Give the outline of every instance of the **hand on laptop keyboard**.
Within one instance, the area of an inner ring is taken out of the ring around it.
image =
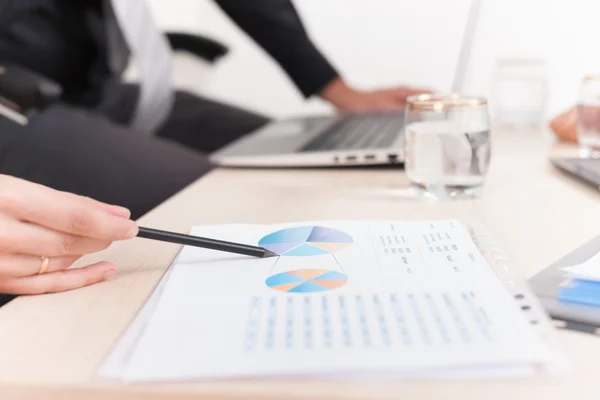
[[[395,88],[369,91],[363,91],[355,89],[347,85],[341,78],[338,78],[326,86],[320,94],[322,98],[336,107],[339,111],[346,112],[385,111],[400,110],[404,108],[407,97],[414,95],[426,93],[430,93],[430,90],[419,88],[399,87]]]

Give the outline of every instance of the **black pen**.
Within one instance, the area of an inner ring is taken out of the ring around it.
[[[231,242],[176,233],[148,228],[140,227],[137,237],[197,247],[226,252],[246,255],[260,258],[264,258],[278,256],[277,254],[261,247]]]

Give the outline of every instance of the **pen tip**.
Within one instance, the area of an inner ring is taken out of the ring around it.
[[[275,257],[280,255],[278,254],[273,252],[265,249],[265,251],[263,257],[264,258]]]

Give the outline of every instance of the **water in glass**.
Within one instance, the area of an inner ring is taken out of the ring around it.
[[[482,186],[489,167],[491,150],[489,125],[447,120],[429,121],[413,122],[406,126],[406,163],[405,168],[412,185],[425,191],[435,197],[452,197],[462,195],[477,195]]]

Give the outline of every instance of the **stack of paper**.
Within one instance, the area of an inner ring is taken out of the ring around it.
[[[491,269],[464,226],[457,221],[390,222],[363,222],[339,221],[272,225],[230,225],[195,227],[192,234],[262,246],[277,253],[279,257],[259,259],[184,246],[174,265],[145,308],[99,372],[101,376],[131,381],[170,380],[259,376],[318,376],[392,373],[403,377],[476,376],[488,372],[505,376],[529,374],[552,358],[551,350],[541,341],[522,311]]]
[[[559,292],[558,298],[562,301],[578,303],[596,306],[600,306],[600,252],[586,261],[580,264],[564,268],[564,270],[567,274],[567,279],[563,284]]]

